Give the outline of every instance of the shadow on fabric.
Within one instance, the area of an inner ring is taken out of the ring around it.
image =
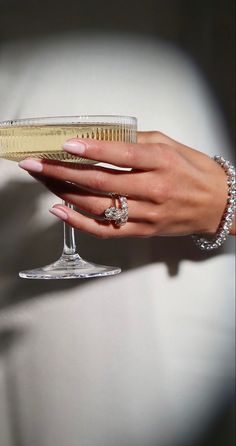
[[[0,258],[0,308],[11,306],[18,302],[37,297],[49,292],[62,291],[77,287],[78,289],[90,280],[105,280],[107,279],[65,280],[26,280],[18,278],[18,271],[49,264],[60,257],[62,246],[62,223],[56,222],[49,227],[41,227],[32,223],[37,209],[38,200],[46,193],[44,187],[38,183],[11,181],[0,191],[0,201],[1,205],[0,220],[1,245]],[[219,254],[219,252],[206,255],[195,248],[190,237],[158,237],[150,239],[144,238],[134,238],[101,240],[79,232],[78,241],[79,253],[86,259],[103,264],[120,266],[124,271],[142,266],[149,263],[160,262],[166,264],[169,276],[174,276],[178,274],[180,262],[184,260],[203,261],[214,255]]]

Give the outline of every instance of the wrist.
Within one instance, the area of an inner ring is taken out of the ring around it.
[[[219,247],[224,243],[226,239],[229,234],[235,234],[235,228],[233,227],[235,224],[236,195],[235,172],[235,168],[231,163],[220,156],[215,156],[214,160],[219,164],[226,174],[228,191],[227,196],[227,202],[225,207],[218,227],[216,232],[214,236],[211,240],[208,240],[203,237],[193,236],[195,242],[198,247],[203,250],[210,251]]]
[[[225,171],[219,163],[212,159],[211,162],[213,163],[212,168],[211,176],[209,178],[209,182],[210,194],[209,199],[207,203],[207,207],[205,211],[208,225],[208,231],[205,231],[205,235],[214,236],[218,231],[224,215],[228,202],[228,191],[227,176]]]

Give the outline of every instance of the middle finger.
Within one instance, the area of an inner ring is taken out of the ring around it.
[[[98,191],[102,193],[114,193],[118,195],[128,195],[134,198],[145,198],[147,194],[147,182],[144,178],[148,173],[140,171],[123,171],[91,166],[76,164],[68,166],[64,164],[45,162],[44,160],[32,159],[28,158],[20,162],[19,166],[29,172],[35,173],[39,176],[48,177],[59,180],[73,183],[79,186]]]

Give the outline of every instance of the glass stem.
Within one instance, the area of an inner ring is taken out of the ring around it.
[[[64,238],[63,255],[64,257],[73,256],[79,257],[77,253],[76,245],[75,240],[75,235],[74,228],[73,228],[64,222],[63,221]],[[66,205],[68,208],[73,209],[73,205],[70,204],[63,201],[63,205]]]

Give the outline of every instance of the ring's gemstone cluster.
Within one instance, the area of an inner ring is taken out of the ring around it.
[[[123,196],[118,196],[120,207],[115,207],[115,206],[107,208],[105,211],[105,219],[111,221],[113,221],[116,226],[121,226],[125,224],[128,220],[128,205],[127,198]]]

